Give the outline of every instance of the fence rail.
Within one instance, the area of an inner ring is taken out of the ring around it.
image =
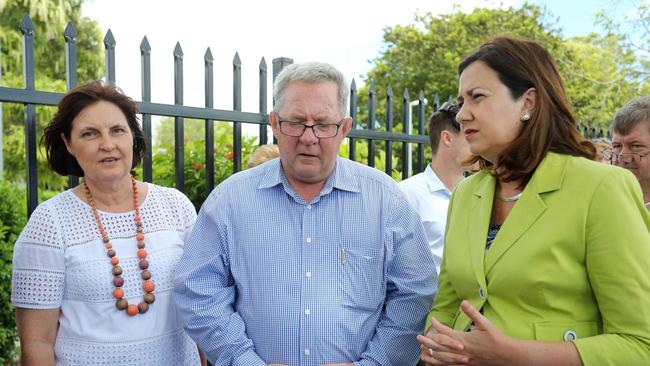
[[[174,104],[155,103],[151,101],[151,48],[145,35],[140,44],[141,66],[141,101],[137,101],[146,141],[151,147],[152,127],[151,116],[166,116],[174,118],[174,130],[175,184],[177,189],[184,191],[184,146],[183,125],[186,118],[205,120],[206,187],[209,192],[214,186],[214,121],[227,121],[233,123],[233,173],[242,169],[242,123],[259,125],[259,144],[267,144],[267,105],[268,76],[266,60],[262,58],[258,66],[259,88],[259,109],[254,112],[242,112],[242,64],[238,54],[234,55],[232,63],[233,81],[232,85],[233,105],[231,110],[214,109],[214,88],[213,57],[209,47],[204,54],[204,73],[205,107],[183,106],[183,59],[184,55],[179,42],[174,49]],[[375,123],[377,116],[377,92],[373,81],[369,86],[367,109],[367,129],[358,129],[358,95],[356,83],[353,79],[350,86],[350,115],[353,119],[353,126],[349,133],[349,156],[353,161],[357,159],[356,143],[358,139],[366,140],[368,148],[368,165],[374,167],[378,141],[385,141],[385,170],[389,175],[392,171],[393,142],[402,142],[402,178],[407,178],[410,170],[410,144],[417,144],[417,172],[424,171],[424,148],[430,141],[425,134],[425,99],[423,90],[419,92],[417,100],[417,135],[406,133],[412,125],[410,112],[411,102],[408,90],[404,90],[399,101],[389,86],[386,92],[385,131],[376,130]],[[29,216],[37,206],[38,177],[37,172],[36,106],[56,106],[65,93],[35,90],[34,27],[29,15],[25,14],[19,27],[22,34],[23,76],[24,88],[0,87],[0,102],[19,103],[25,106],[24,113],[26,164],[27,207]],[[72,23],[68,23],[63,33],[65,43],[66,83],[67,91],[77,86],[77,49],[78,35]],[[106,33],[103,41],[105,50],[105,78],[108,83],[116,83],[115,57],[116,41],[110,29]],[[147,149],[143,162],[143,181],[152,182],[152,149]],[[402,132],[393,132],[393,106],[397,101],[402,105]],[[280,57],[272,60],[272,74],[273,80],[281,69],[294,61],[290,58]],[[604,137],[604,131],[596,131],[595,126],[579,125],[578,129],[587,138]],[[77,177],[68,177],[71,188],[79,183]],[[439,98],[436,94],[432,110],[438,110]]]

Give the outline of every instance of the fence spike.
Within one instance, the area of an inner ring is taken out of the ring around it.
[[[33,36],[34,32],[35,29],[32,21],[28,13],[24,13],[24,15],[21,22],[20,29],[22,34],[25,35],[29,36]]]
[[[265,71],[267,71],[267,65],[264,57],[262,57],[259,65],[259,69]]]
[[[103,41],[104,44],[106,49],[114,48],[116,44],[116,42],[111,30],[112,29],[108,29],[108,31],[107,31]]]
[[[423,90],[420,90],[418,95],[418,99],[420,100],[424,100],[424,94]]]
[[[408,99],[406,100],[410,99],[409,93],[407,88],[405,88],[403,94],[403,98]]]
[[[212,55],[210,47],[208,47],[204,55],[204,61],[210,64],[212,64],[214,59],[213,60],[213,55]]]
[[[151,50],[151,49],[147,36],[145,35],[142,40],[140,46],[141,53],[145,54],[149,54]]]
[[[374,80],[372,80],[370,85],[369,92],[371,94],[375,94],[375,84]]]
[[[184,54],[183,53],[181,46],[179,42],[177,42],[174,49],[173,53],[175,57],[180,58],[182,58]]]
[[[393,95],[393,91],[391,86],[388,86],[386,92],[387,96],[392,97]]]
[[[358,90],[357,89],[356,83],[354,78],[353,77],[351,84],[350,89],[354,91]]]
[[[74,26],[72,22],[68,22],[64,32],[64,39],[69,43],[77,43],[77,36],[78,36]]]
[[[234,57],[233,60],[233,65],[240,66],[241,66],[241,62],[238,52],[236,52]]]

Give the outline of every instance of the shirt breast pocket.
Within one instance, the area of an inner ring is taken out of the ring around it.
[[[374,251],[364,248],[348,248],[342,247],[340,253],[340,261],[342,278],[339,282],[340,289],[342,293],[342,303],[344,307],[367,311],[374,311],[380,308],[383,304],[385,296],[384,264],[383,257],[380,252]]]

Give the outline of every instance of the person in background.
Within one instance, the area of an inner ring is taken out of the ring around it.
[[[279,150],[277,145],[271,144],[263,145],[256,148],[256,149],[249,157],[246,167],[246,170],[276,158],[279,157]]]
[[[444,235],[448,205],[451,193],[455,187],[463,178],[463,173],[469,169],[464,164],[464,159],[468,158],[470,154],[468,145],[460,130],[460,126],[455,119],[458,108],[451,103],[446,102],[429,118],[428,130],[432,153],[432,160],[423,173],[420,173],[400,182],[399,186],[406,196],[409,203],[418,213],[422,221],[431,251],[438,270],[441,264],[443,251]]]
[[[36,208],[15,244],[13,260],[12,303],[16,309],[16,321],[21,348],[21,365],[199,365],[199,355],[196,345],[183,330],[172,301],[172,272],[183,251],[185,237],[194,225],[196,214],[191,203],[180,191],[137,181],[131,172],[141,161],[146,148],[144,135],[138,124],[135,103],[112,84],[92,82],[73,89],[62,98],[55,115],[43,135],[49,167],[60,175],[83,177],[82,183],[42,203]]]
[[[595,147],[596,147],[597,153],[595,157],[595,161],[606,163],[610,164],[611,156],[611,145],[610,141],[605,138],[597,138],[592,141]]]
[[[431,327],[426,335],[419,335],[422,361],[431,365],[650,365],[650,215],[644,207],[638,183],[629,171],[593,161],[596,151],[593,145],[579,136],[562,81],[551,55],[537,42],[507,37],[498,37],[484,44],[459,64],[459,110],[457,117],[472,153],[483,169],[458,185],[451,197],[438,294],[431,312]]]
[[[213,365],[264,366],[268,364],[319,366],[326,364],[415,366],[420,352],[415,336],[424,329],[424,322],[437,286],[437,274],[420,220],[391,177],[375,169],[338,157],[339,146],[351,128],[352,119],[346,115],[348,90],[341,72],[325,63],[302,63],[288,66],[278,74],[274,87],[275,106],[268,119],[278,142],[280,157],[257,167],[235,174],[217,186],[204,203],[177,270],[174,291],[176,301],[187,332],[200,345]]]
[[[612,131],[612,146],[610,159],[613,164],[629,170],[635,175],[641,187],[646,208],[650,211],[650,155],[650,121],[650,94],[632,101],[627,104],[616,114],[610,127],[610,131]]]

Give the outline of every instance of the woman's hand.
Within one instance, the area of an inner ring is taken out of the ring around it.
[[[505,335],[484,316],[468,301],[461,301],[461,309],[473,322],[473,326],[470,332],[463,332],[453,331],[452,337],[462,343],[464,350],[469,357],[469,365],[496,365],[511,364],[506,358],[510,355],[510,347],[512,339]]]
[[[460,340],[454,338],[455,333],[459,333],[444,325],[439,322],[433,317],[431,320],[431,327],[426,336],[418,335],[417,339],[420,344],[420,356],[422,361],[429,365],[464,365],[468,364],[469,359],[467,355],[464,351],[464,346]]]

